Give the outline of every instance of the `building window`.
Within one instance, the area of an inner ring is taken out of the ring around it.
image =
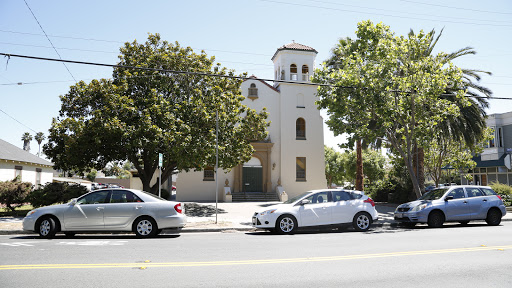
[[[295,64],[291,64],[290,67],[290,80],[294,81],[298,80],[297,70],[297,66]]]
[[[22,179],[22,166],[15,166],[15,173],[14,177],[17,178],[19,177],[20,182]]]
[[[215,176],[214,169],[213,167],[208,167],[204,169],[203,174],[203,181],[213,181],[215,180]]]
[[[503,142],[502,129],[503,128],[499,127],[496,132],[497,143],[497,147],[503,147]]]
[[[303,65],[302,68],[302,81],[309,81],[309,69],[307,65]]]
[[[297,157],[296,160],[296,181],[306,181],[306,158],[304,157]]]
[[[36,185],[36,189],[40,187],[41,185],[41,179],[42,169],[38,168],[36,168],[36,182],[35,180]]]
[[[306,127],[305,120],[302,118],[298,118],[296,121],[296,140],[306,140],[306,136],[305,138],[306,132]]]
[[[257,89],[255,84],[253,83],[251,83],[249,88],[248,91],[248,98],[252,100],[254,100],[258,98],[258,89]]]

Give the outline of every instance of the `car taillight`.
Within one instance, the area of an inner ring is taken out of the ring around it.
[[[182,203],[179,203],[175,205],[174,208],[176,211],[176,212],[181,214],[182,212],[183,214],[183,210],[181,204]]]
[[[370,203],[372,206],[373,208],[375,205],[374,201],[370,198],[369,198],[365,200],[364,199],[364,203]]]
[[[501,200],[502,200],[502,197],[499,195],[495,195]]]

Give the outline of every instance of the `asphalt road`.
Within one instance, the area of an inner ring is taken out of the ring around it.
[[[347,231],[315,231],[283,236],[265,232],[259,233],[234,232],[228,233],[188,233],[180,235],[163,235],[153,239],[138,239],[130,235],[80,235],[72,238],[60,237],[50,240],[46,240],[31,236],[0,235],[0,287],[265,287],[426,287],[512,287],[512,222],[503,222],[501,226],[491,227],[484,224],[470,224],[465,227],[449,223],[440,229],[430,229],[422,225],[412,229],[375,229],[366,233]]]

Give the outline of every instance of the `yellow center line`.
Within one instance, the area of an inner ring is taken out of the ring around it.
[[[151,263],[109,263],[87,264],[38,264],[16,265],[0,265],[0,270],[23,270],[46,269],[75,269],[98,268],[138,268],[142,267],[146,268],[155,267],[187,267],[210,266],[254,265],[263,264],[297,263],[306,262],[313,262],[336,261],[377,258],[398,257],[407,256],[441,254],[486,251],[512,249],[512,245],[506,245],[502,246],[498,246],[462,248],[410,251],[354,255],[338,256],[316,257],[277,259],[266,259],[222,261],[190,262],[173,262]]]

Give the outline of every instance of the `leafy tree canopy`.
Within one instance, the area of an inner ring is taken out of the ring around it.
[[[363,138],[371,141],[382,138],[399,153],[409,171],[416,195],[420,196],[421,192],[412,167],[412,152],[414,141],[428,137],[435,131],[437,125],[449,116],[459,114],[458,102],[469,105],[464,96],[465,91],[462,78],[462,71],[447,60],[445,53],[420,57],[430,46],[432,35],[421,31],[417,34],[410,34],[406,37],[394,35],[389,28],[381,23],[376,25],[369,21],[358,22],[357,39],[343,38],[333,49],[333,54],[324,64],[323,68],[315,71],[314,82],[336,85],[334,88],[323,86],[318,89],[318,103],[321,108],[328,109],[329,120],[326,122],[335,135],[346,133],[350,135],[348,146],[353,146],[354,140]],[[447,87],[451,88],[455,101],[448,101],[438,97],[446,92]]]
[[[158,153],[163,153],[162,179],[166,179],[176,170],[202,169],[215,164],[216,114],[218,110],[219,136],[219,168],[229,169],[249,159],[254,151],[249,140],[263,140],[266,136],[266,110],[258,112],[241,104],[244,97],[239,93],[241,81],[237,79],[175,73],[164,71],[152,71],[118,67],[113,70],[113,79],[92,80],[89,84],[81,81],[71,87],[68,93],[61,97],[62,105],[59,115],[53,122],[44,151],[53,162],[56,168],[66,170],[94,168],[101,169],[112,161],[130,161],[138,171],[144,190],[150,191],[150,182],[158,166]],[[233,71],[214,63],[216,58],[207,56],[202,50],[198,55],[189,47],[182,47],[178,42],[172,43],[162,40],[158,34],[150,35],[146,42],[141,44],[136,41],[124,45],[120,50],[119,65],[235,76]]]

